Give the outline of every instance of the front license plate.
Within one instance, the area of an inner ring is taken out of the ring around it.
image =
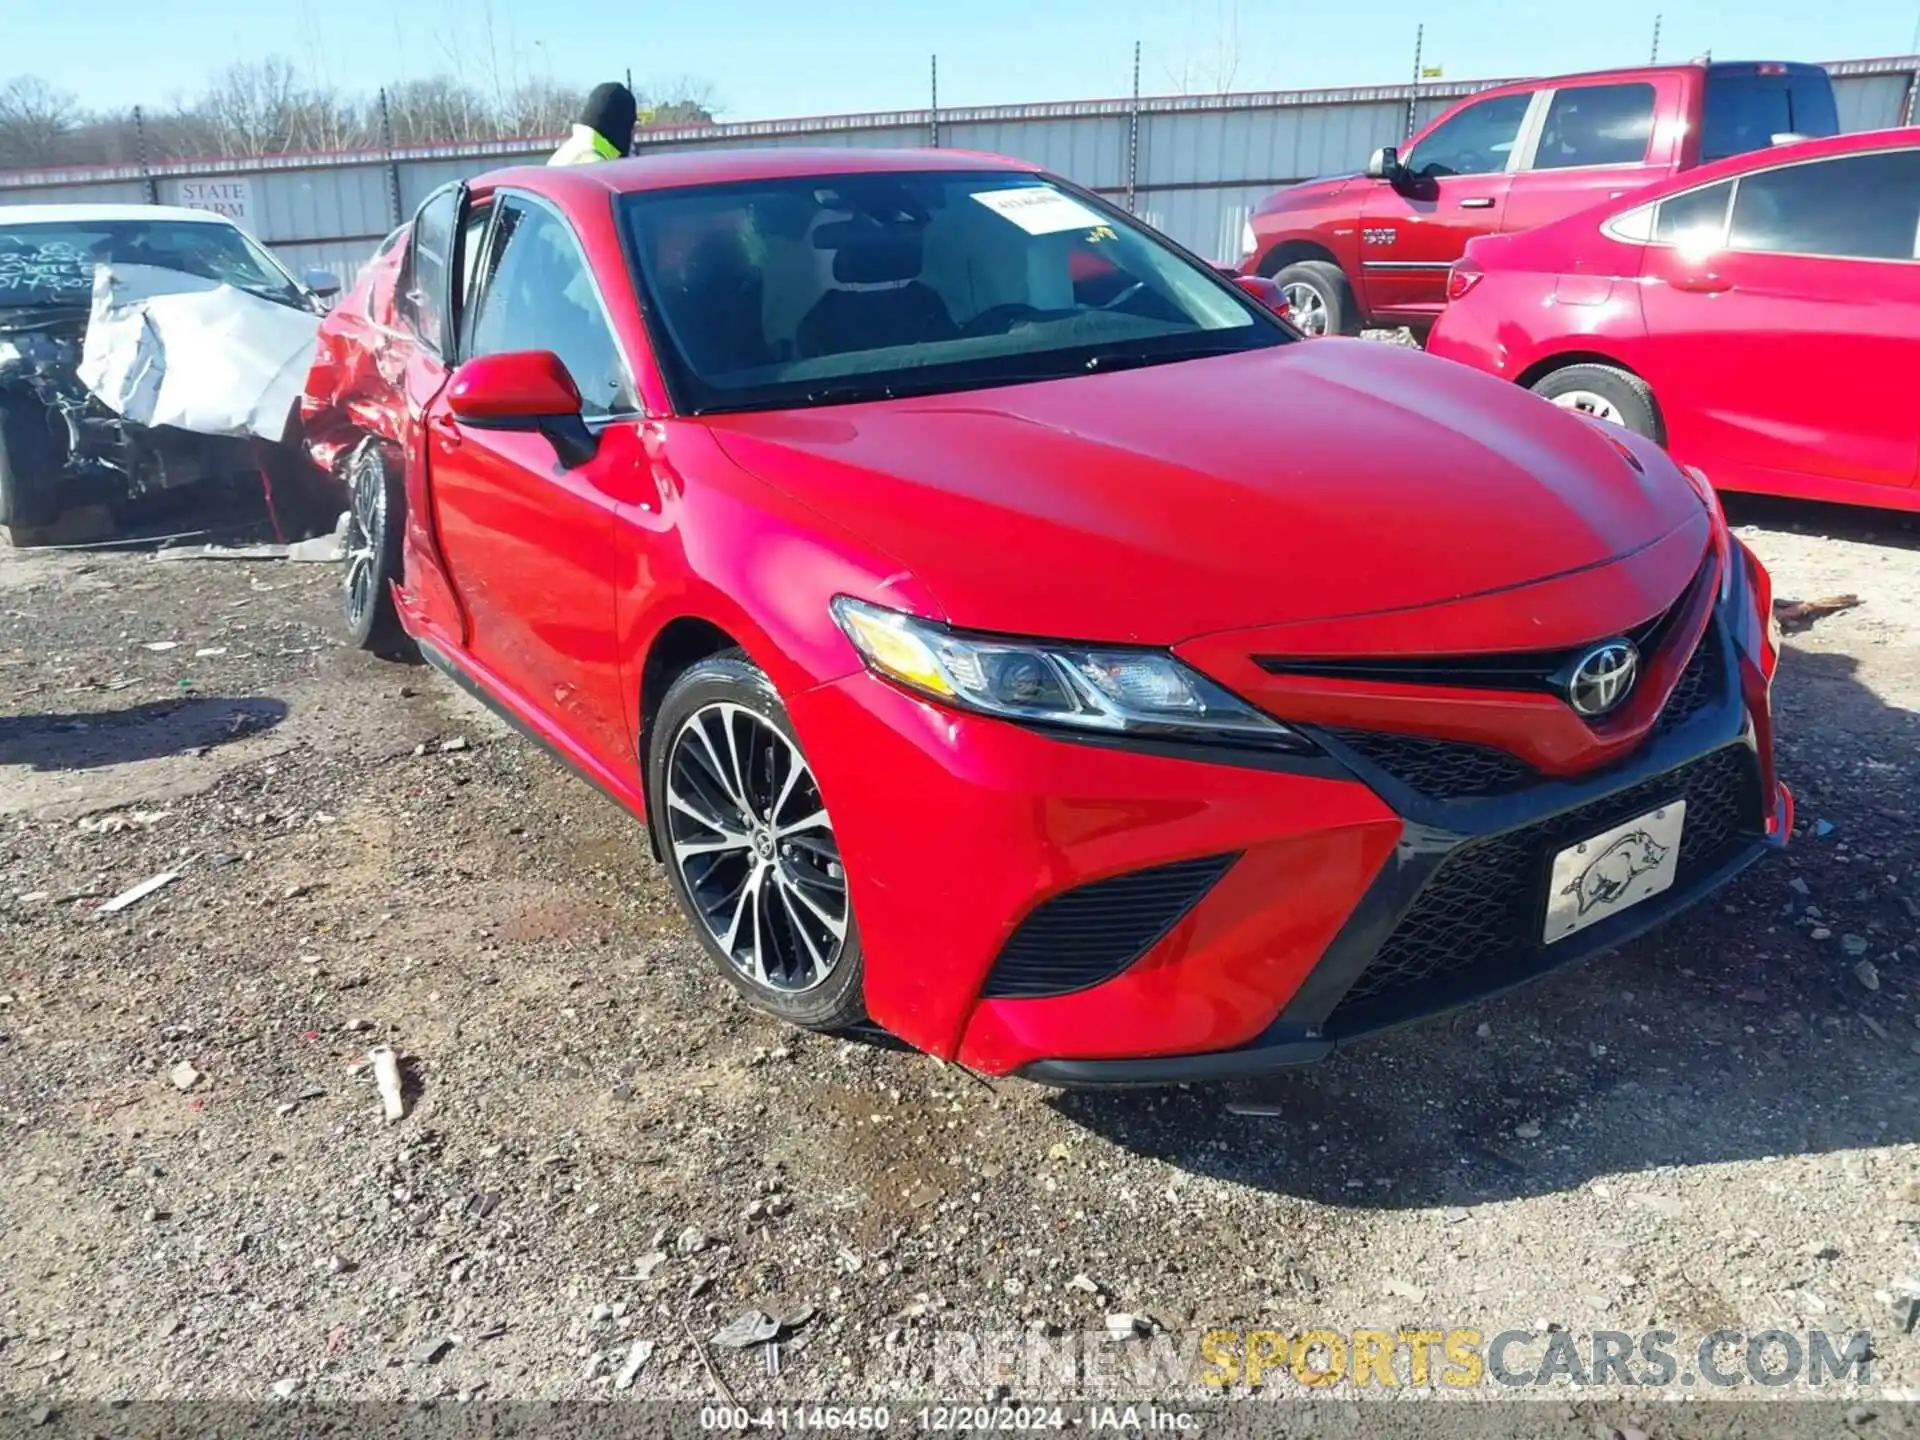
[[[1685,800],[1677,800],[1557,853],[1550,874],[1542,943],[1550,944],[1604,920],[1670,888],[1676,876],[1685,811]]]

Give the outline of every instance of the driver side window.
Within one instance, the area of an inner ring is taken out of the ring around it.
[[[1535,92],[1523,92],[1497,96],[1468,105],[1416,144],[1404,162],[1409,173],[1431,180],[1451,176],[1498,173],[1506,170]]]
[[[543,206],[514,197],[501,202],[485,257],[483,287],[472,321],[470,353],[475,356],[526,351],[549,351],[559,357],[582,396],[582,415],[593,420],[638,410],[626,367],[602,307],[584,255],[567,221]]]

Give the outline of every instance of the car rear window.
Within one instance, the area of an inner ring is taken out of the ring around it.
[[[1838,117],[1830,81],[1824,72],[1790,72],[1781,74],[1712,70],[1708,74],[1702,132],[1702,162],[1711,161],[1767,148],[1778,134],[1792,134],[1815,138],[1839,134]]]

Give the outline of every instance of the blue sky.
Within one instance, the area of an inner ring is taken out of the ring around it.
[[[1684,59],[1709,49],[1722,58],[1826,59],[1905,53],[1914,42],[1920,0],[1627,0],[1574,8],[1544,0],[1365,0],[1349,9],[1301,0],[770,0],[563,5],[543,0],[87,0],[59,6],[0,0],[0,76],[28,69],[100,107],[152,103],[195,92],[206,73],[237,60],[282,53],[337,85],[370,89],[387,79],[464,67],[472,77],[552,74],[581,82],[691,74],[711,83],[728,119],[920,107],[926,103],[928,56],[938,53],[943,106],[1126,94],[1135,38],[1144,43],[1143,91],[1289,88],[1405,81],[1411,68],[1415,25],[1426,24],[1426,58],[1453,79],[1543,73],[1644,62],[1657,12],[1663,12],[1662,59]]]

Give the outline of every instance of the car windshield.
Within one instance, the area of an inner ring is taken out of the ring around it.
[[[781,179],[632,194],[623,201],[650,326],[678,407],[688,413],[839,403],[1039,380],[1287,344],[1294,333],[1223,279],[1118,214],[1032,174],[939,171]]]
[[[155,266],[230,285],[275,302],[300,308],[306,302],[298,286],[243,233],[231,225],[193,221],[73,220],[9,224],[0,215],[0,307],[90,305],[95,266],[104,263]]]

